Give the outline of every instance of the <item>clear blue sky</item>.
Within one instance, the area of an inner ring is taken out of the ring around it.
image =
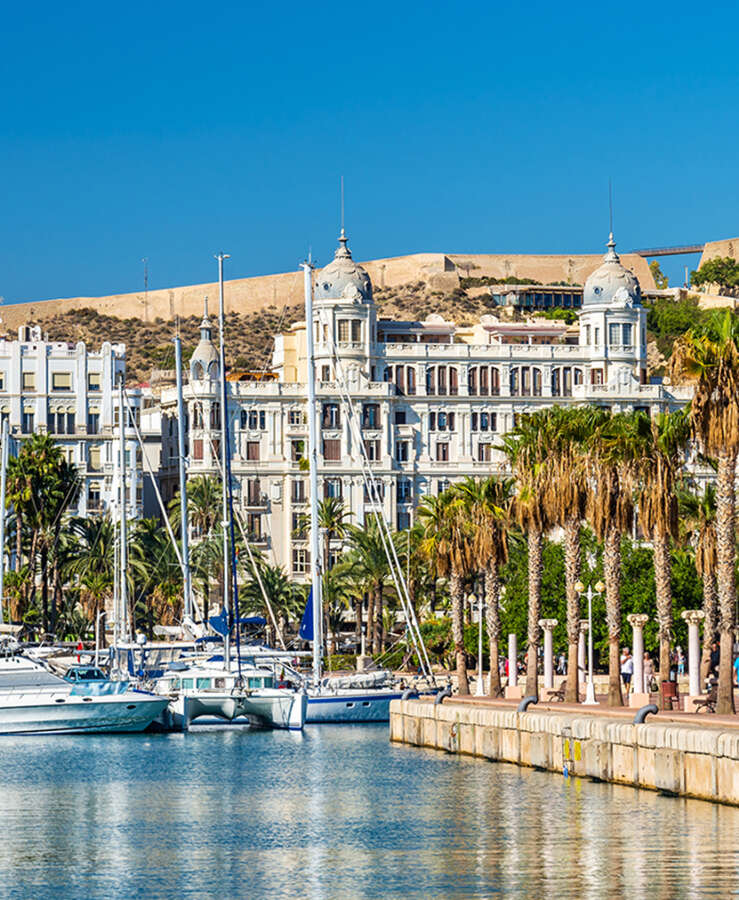
[[[6,302],[138,290],[142,284],[142,257],[149,257],[151,288],[213,280],[216,271],[212,253],[221,247],[232,255],[227,274],[234,277],[295,269],[310,245],[321,263],[331,257],[339,224],[338,176],[345,174],[347,227],[357,259],[424,251],[475,252],[600,252],[607,237],[607,176],[614,178],[616,234],[620,250],[738,236],[737,7],[732,4],[448,3],[214,3],[82,3],[5,4],[0,35],[0,292]],[[683,263],[679,257],[667,266],[675,278]]]

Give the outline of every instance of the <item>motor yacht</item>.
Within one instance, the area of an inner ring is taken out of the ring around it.
[[[92,692],[84,683],[71,683],[54,674],[40,662],[18,652],[6,652],[0,659],[0,735],[41,733],[122,732],[139,732],[144,730],[166,709],[167,703],[165,699],[140,690],[132,690],[127,686],[122,690],[100,693]]]

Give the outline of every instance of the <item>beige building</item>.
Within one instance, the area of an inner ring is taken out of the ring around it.
[[[486,315],[473,327],[459,327],[432,312],[421,322],[378,320],[368,272],[353,260],[343,232],[333,262],[315,274],[313,320],[319,424],[319,474],[322,496],[342,497],[355,524],[362,524],[371,506],[361,471],[364,458],[381,485],[383,509],[392,525],[400,530],[412,524],[415,507],[424,494],[441,492],[452,480],[504,470],[504,460],[497,447],[501,435],[513,428],[517,415],[553,404],[596,403],[618,411],[642,408],[648,411],[675,409],[686,401],[689,391],[648,383],[646,371],[646,314],[637,277],[620,263],[612,237],[601,265],[586,280],[576,326],[543,319],[517,324]],[[228,418],[236,494],[246,527],[271,562],[280,564],[296,579],[305,576],[309,564],[307,537],[297,531],[301,515],[307,511],[308,479],[304,463],[308,434],[306,416],[307,371],[305,322],[297,322],[287,334],[276,335],[271,372],[230,377]],[[220,411],[217,356],[207,310],[201,326],[201,340],[192,357],[185,397],[188,410],[189,476],[218,473]],[[176,491],[176,395],[170,388],[162,392],[162,469],[165,499]]]

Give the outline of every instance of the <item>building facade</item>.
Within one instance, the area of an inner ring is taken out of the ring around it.
[[[514,426],[517,416],[553,404],[599,404],[618,412],[641,409],[651,413],[676,409],[690,397],[687,389],[647,383],[646,315],[637,278],[621,264],[611,235],[602,265],[587,279],[579,305],[577,325],[543,319],[518,324],[490,315],[470,327],[460,327],[431,312],[422,323],[378,319],[369,276],[353,259],[343,232],[333,261],[314,275],[315,376],[319,409],[319,475],[321,496],[343,498],[354,524],[362,524],[373,507],[361,472],[364,459],[379,482],[385,514],[394,527],[402,530],[413,523],[414,509],[425,494],[442,492],[453,480],[505,471],[499,438]],[[307,391],[306,322],[298,322],[286,334],[276,335],[271,372],[228,375],[228,424],[236,498],[247,531],[272,563],[282,565],[295,579],[305,578],[309,565],[307,536],[299,528],[308,503],[306,395]],[[189,477],[219,474],[220,430],[219,361],[206,309],[185,392],[188,415]],[[166,500],[174,494],[177,484],[176,395],[172,389],[162,392],[162,482]]]
[[[18,340],[0,339],[0,421],[7,420],[10,436],[17,450],[19,443],[36,433],[46,433],[53,436],[68,460],[76,466],[81,478],[81,488],[75,510],[81,515],[93,515],[109,511],[118,515],[119,477],[118,380],[125,377],[125,345],[105,342],[98,352],[89,352],[84,343],[51,342],[45,339],[39,327],[23,326],[18,330]],[[133,430],[130,426],[126,431],[128,517],[135,517],[141,513],[141,481],[140,454]],[[138,389],[127,392],[134,419],[138,417],[140,395]]]

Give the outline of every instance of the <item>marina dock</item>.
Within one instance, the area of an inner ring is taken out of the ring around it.
[[[436,705],[433,700],[413,699],[392,701],[390,711],[390,739],[394,742],[435,749],[602,781],[630,785],[680,796],[697,798],[739,806],[739,724],[735,718],[700,714],[658,713],[640,724],[634,724],[635,710],[600,708],[592,713],[579,706],[557,703],[541,703],[530,706],[526,712],[517,712],[517,702],[468,697],[454,697]]]

